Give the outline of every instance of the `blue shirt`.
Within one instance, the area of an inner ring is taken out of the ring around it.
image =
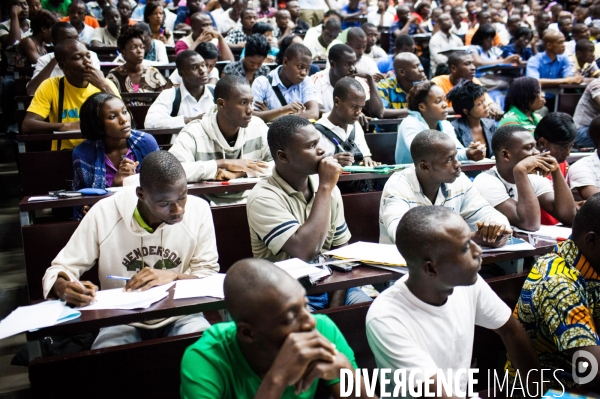
[[[572,68],[567,57],[561,54],[557,55],[555,60],[553,61],[549,58],[545,51],[530,58],[527,63],[526,72],[526,76],[535,78],[536,79],[559,79],[571,76],[573,76]]]
[[[344,30],[348,28],[356,27],[360,27],[361,23],[357,21],[355,22],[342,22],[341,26],[342,30]],[[341,11],[346,13],[349,14],[353,14],[359,11],[360,9],[360,5],[359,3],[359,8],[353,9],[350,8],[349,4],[348,4],[343,7],[342,7]]]
[[[395,160],[396,164],[412,164],[413,160],[410,151],[411,144],[416,135],[422,131],[430,129],[427,123],[419,112],[408,110],[409,115],[401,122],[398,128],[398,133],[395,154]],[[457,157],[458,161],[464,161],[468,159],[466,155],[466,150],[462,144],[458,140],[453,127],[447,120],[442,120],[438,122],[438,129],[452,138],[455,142],[458,150]]]
[[[377,61],[377,66],[380,72],[383,74],[393,71],[393,66],[394,56],[390,54],[387,58],[383,58]]]
[[[390,42],[388,52],[388,54],[394,54],[395,42],[396,37],[394,36],[393,32],[397,29],[401,30],[404,26],[404,23],[399,22],[401,21],[396,21],[391,25],[389,38]],[[413,24],[411,24],[408,33],[411,36],[417,33],[418,29],[417,25]]]
[[[518,54],[521,58],[521,59],[526,61],[530,59],[533,55],[532,49],[528,47],[523,49],[522,49],[521,53],[518,53],[515,47],[514,43],[511,43],[507,45],[502,47],[502,51],[501,58],[505,58],[511,55]]]
[[[273,89],[274,86],[278,86],[284,98],[288,104],[297,101],[305,104],[310,101],[317,101],[317,96],[315,87],[311,80],[307,77],[302,83],[292,85],[287,89],[280,80],[279,73],[282,66],[278,67],[267,75],[272,77],[272,83],[270,84],[267,77],[261,76],[255,79],[252,86],[252,90],[255,102],[262,102],[266,100],[270,110],[279,108],[283,106],[277,97]]]

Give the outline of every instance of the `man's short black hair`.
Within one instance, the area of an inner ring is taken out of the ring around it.
[[[68,22],[56,22],[52,28],[51,33],[51,34],[53,42],[57,41],[60,34],[63,30],[74,29],[76,29]]]
[[[194,50],[198,53],[206,60],[218,59],[219,55],[219,51],[215,45],[213,43],[209,42],[203,42],[198,45]]]
[[[176,184],[182,180],[186,181],[186,174],[179,160],[172,154],[167,151],[154,151],[144,157],[141,163],[140,170],[140,187],[143,189],[159,186],[170,185]]]
[[[102,10],[102,14],[105,19],[106,17],[106,16],[110,11],[114,11],[120,14],[117,8],[113,6],[107,6]]]
[[[306,126],[310,125],[310,122],[305,118],[295,115],[286,115],[275,119],[268,130],[267,139],[271,154],[276,158],[277,151],[281,150],[285,150],[289,148],[292,139],[298,130]]]
[[[328,57],[330,62],[332,61],[336,63],[340,62],[345,54],[354,54],[354,50],[352,48],[345,44],[336,44],[330,48]]]
[[[288,59],[289,60],[291,60],[298,57],[305,56],[310,57],[308,58],[312,59],[312,54],[310,50],[304,45],[300,43],[293,43],[285,50],[284,57]]]
[[[587,133],[589,137],[590,137],[597,147],[599,147],[600,143],[600,115],[594,118],[591,122]]]
[[[455,112],[463,117],[466,117],[464,110],[470,111],[474,106],[475,100],[483,95],[487,92],[486,88],[471,81],[464,81],[454,86],[446,96],[448,100],[452,102],[452,106]]]
[[[64,61],[67,59],[70,53],[70,48],[73,46],[77,46],[80,42],[75,39],[66,39],[57,44],[54,48],[54,52],[55,58],[57,62]]]
[[[362,24],[361,27],[366,34],[366,29],[371,28],[376,28],[378,27],[374,24],[369,22],[366,22]]]
[[[579,210],[575,216],[572,227],[572,234],[574,238],[584,235],[592,231],[600,235],[600,193],[597,193],[587,199],[585,203]]]
[[[234,93],[236,93],[236,87],[240,87],[244,85],[249,87],[249,83],[246,79],[236,75],[226,75],[220,79],[217,83],[215,87],[214,94],[215,101],[218,99],[229,100]]]
[[[250,57],[254,56],[267,57],[271,48],[269,42],[264,35],[256,33],[249,36],[246,41],[245,48],[245,56]]]
[[[496,130],[492,138],[492,144],[491,142],[493,152],[497,159],[499,159],[502,150],[508,148],[511,140],[514,134],[520,132],[528,132],[528,130],[523,127],[519,125],[504,125]]]
[[[415,165],[417,165],[423,160],[427,161],[436,154],[432,154],[432,147],[436,142],[450,139],[450,136],[438,130],[431,129],[420,132],[416,135],[411,144],[410,149],[411,156]]]
[[[534,133],[534,138],[538,141],[542,137],[552,143],[561,144],[565,144],[574,141],[577,135],[578,130],[572,117],[566,113],[558,112],[552,112],[543,117],[536,127]]]
[[[412,266],[418,268],[426,257],[440,245],[438,235],[440,231],[440,225],[443,225],[444,221],[457,214],[448,208],[441,206],[419,206],[411,209],[403,215],[398,225],[396,232],[396,246],[401,254],[407,262],[407,266]]]
[[[354,91],[365,93],[364,89],[360,83],[353,77],[346,77],[339,80],[336,84],[333,91],[333,98],[337,97],[341,99],[341,100],[345,100],[351,90],[356,90]]]
[[[405,46],[412,47],[416,46],[414,40],[410,35],[406,34],[402,34],[398,36],[397,36],[394,43],[395,43],[395,49],[399,49]]]
[[[462,61],[464,57],[471,55],[465,51],[461,50],[457,51],[453,51],[448,57],[448,59],[447,63],[448,67],[454,66],[458,66]]]
[[[140,29],[134,26],[127,26],[122,28],[117,41],[117,46],[119,50],[123,50],[126,46],[129,41],[136,38],[143,42],[144,40],[144,32]]]
[[[178,54],[175,61],[176,67],[179,71],[182,69],[187,59],[200,55],[195,51],[193,50],[184,50]]]
[[[150,28],[148,24],[144,22],[138,22],[133,26],[135,27],[143,31],[143,32],[151,35],[152,33]],[[129,0],[125,0],[127,1]]]
[[[595,46],[593,42],[587,39],[581,39],[576,42],[575,50],[576,52],[593,51],[595,50]]]
[[[335,18],[330,18],[332,19],[328,19],[327,22],[324,23],[323,28],[330,29],[341,29],[341,23],[339,19]]]
[[[348,30],[347,35],[347,42],[351,41],[354,38],[366,38],[366,34],[362,28],[357,27],[353,27]]]
[[[336,10],[332,9],[331,9],[327,11],[326,11],[324,15],[325,18],[328,17],[332,15],[337,16],[339,19],[340,21],[343,18],[340,12]]]
[[[250,11],[255,12],[255,10],[254,9],[249,7],[250,8],[245,8],[245,9],[241,11],[240,16],[243,19],[246,13]]]

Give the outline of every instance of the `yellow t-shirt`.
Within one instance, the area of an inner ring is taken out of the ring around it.
[[[59,81],[62,77],[53,77],[43,81],[36,91],[33,99],[27,111],[34,113],[44,118],[48,118],[50,123],[59,123],[58,115]],[[64,94],[62,123],[73,122],[78,122],[80,119],[79,114],[81,106],[89,96],[102,90],[90,84],[85,88],[80,88],[72,86],[65,77],[64,82]],[[82,139],[75,139],[71,140],[61,140],[61,149],[72,149],[83,141]],[[111,88],[114,94],[120,97],[119,91],[109,79],[104,80]],[[58,141],[52,141],[52,150],[58,150]]]

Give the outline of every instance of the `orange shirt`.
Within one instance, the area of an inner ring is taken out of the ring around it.
[[[442,88],[446,95],[454,86],[450,80],[450,75],[440,75],[431,79],[431,82]],[[475,76],[472,80],[473,83],[483,86],[483,85]],[[487,104],[492,101],[487,92],[485,93],[486,99]],[[448,107],[452,107],[451,101],[446,100]]]
[[[88,25],[93,28],[98,28],[100,27],[99,23],[97,19],[91,16],[85,16],[84,21],[85,24]],[[61,19],[60,18],[60,22],[70,22],[70,18],[68,16]]]
[[[465,45],[471,45],[471,42],[474,35],[478,28],[473,28],[469,29],[465,36]],[[493,44],[494,46],[505,45],[508,43],[503,43],[498,33],[496,33]]]

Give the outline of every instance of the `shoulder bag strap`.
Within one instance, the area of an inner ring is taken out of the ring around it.
[[[276,95],[282,106],[286,106],[287,104],[287,102],[284,97],[279,87],[277,86],[272,86],[272,83],[273,79],[271,75],[267,76],[268,81]]]

